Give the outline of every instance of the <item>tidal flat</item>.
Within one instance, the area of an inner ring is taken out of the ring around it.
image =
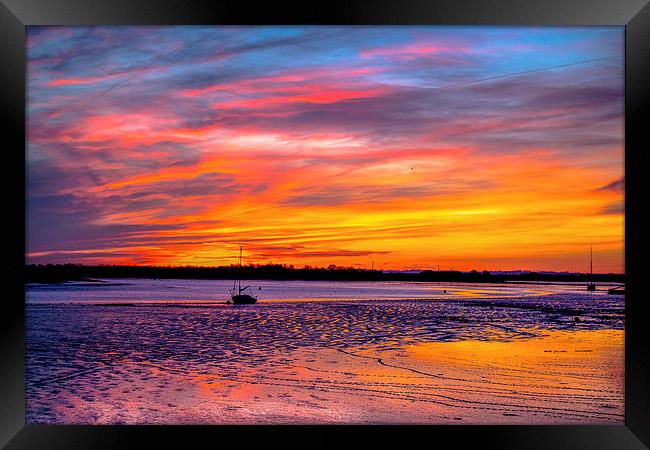
[[[68,283],[61,285],[27,285],[27,344],[27,423],[55,424],[379,424],[400,423],[447,424],[622,424],[624,420],[624,296],[606,294],[606,286],[588,293],[582,285],[490,285],[383,282],[257,282],[259,302],[251,306],[224,305],[226,288],[233,282],[180,280],[106,280],[102,283]]]

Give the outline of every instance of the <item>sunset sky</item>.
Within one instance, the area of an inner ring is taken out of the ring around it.
[[[27,54],[27,263],[210,265],[235,264],[240,245],[244,245],[245,262],[325,266],[332,264],[382,269],[444,268],[490,270],[527,269],[589,271],[589,245],[594,245],[594,272],[624,272],[623,27],[540,28],[476,27],[173,27],[28,27]]]

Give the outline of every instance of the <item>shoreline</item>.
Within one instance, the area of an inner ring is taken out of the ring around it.
[[[481,271],[475,270],[464,272],[453,270],[436,271],[427,269],[415,272],[393,272],[333,266],[329,268],[296,268],[279,265],[253,266],[187,267],[121,266],[84,266],[71,264],[46,266],[40,265],[25,265],[25,283],[55,284],[73,281],[95,282],[99,279],[131,279],[226,280],[324,281],[378,281],[446,282],[481,283],[500,283],[525,281],[534,282],[604,282],[625,283],[625,274],[597,274],[542,272],[526,271],[519,273],[490,272],[486,270]]]

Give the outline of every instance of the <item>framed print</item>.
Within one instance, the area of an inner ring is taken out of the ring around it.
[[[312,441],[359,433],[377,441],[416,433],[471,447],[489,442],[499,448],[642,448],[649,443],[644,257],[648,223],[645,218],[649,32],[650,8],[645,1],[550,3],[543,8],[530,2],[407,2],[398,6],[386,2],[258,9],[231,2],[23,2],[3,1],[4,110],[11,152],[9,194],[24,186],[24,195],[14,194],[10,225],[9,280],[3,328],[4,443],[10,448],[73,448],[152,445],[188,446],[199,440]]]

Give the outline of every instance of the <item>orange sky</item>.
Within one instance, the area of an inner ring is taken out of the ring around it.
[[[517,269],[589,271],[589,245],[594,245],[594,272],[624,272],[622,32],[617,28],[398,28],[377,28],[283,27],[246,27],[60,28],[43,28],[29,33],[28,170],[28,263],[63,262],[208,266],[235,263],[240,244],[245,246],[245,262],[325,266],[332,264],[383,269],[439,268],[505,270]]]

